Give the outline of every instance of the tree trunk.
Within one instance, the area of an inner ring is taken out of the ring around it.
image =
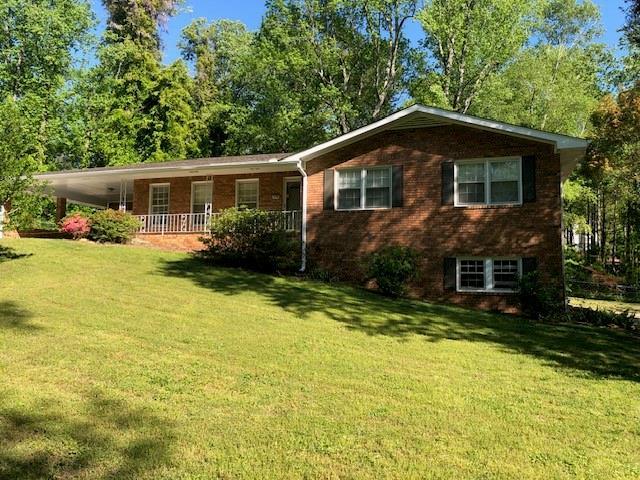
[[[601,192],[600,211],[600,242],[600,255],[601,261],[606,268],[606,241],[607,237],[606,220],[606,198],[604,188]]]

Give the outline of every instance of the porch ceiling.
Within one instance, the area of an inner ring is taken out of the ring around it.
[[[103,207],[110,203],[119,201],[121,183],[126,185],[127,201],[131,201],[133,196],[133,182],[137,179],[152,179],[199,176],[214,176],[277,172],[295,172],[297,168],[295,163],[281,162],[242,163],[238,162],[222,165],[205,165],[203,160],[193,162],[187,161],[151,165],[63,171],[37,175],[36,179],[45,183],[47,192],[56,197],[64,197],[71,201],[94,206]]]
[[[46,188],[47,192],[56,197],[63,197],[73,202],[99,207],[105,207],[108,203],[117,202],[120,200],[121,179],[116,178],[114,179],[87,176],[71,178],[65,177],[46,179]],[[127,196],[127,201],[131,201],[133,197],[133,180],[127,180],[123,179],[126,186]]]

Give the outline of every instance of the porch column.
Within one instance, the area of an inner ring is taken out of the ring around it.
[[[119,206],[119,210],[123,212],[126,211],[127,195],[127,186],[125,181],[121,179],[120,186]]]
[[[56,200],[56,221],[58,222],[63,219],[66,215],[67,199],[64,197],[57,197]]]

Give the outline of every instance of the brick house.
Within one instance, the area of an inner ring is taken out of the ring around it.
[[[514,310],[513,289],[518,276],[536,268],[546,283],[563,288],[561,183],[585,154],[586,140],[506,124],[417,104],[374,123],[298,153],[211,158],[40,174],[58,200],[58,214],[63,216],[67,199],[78,203],[129,210],[141,220],[140,239],[154,244],[195,250],[209,220],[217,211],[233,206],[281,211],[286,228],[300,232],[303,270],[307,265],[328,270],[348,280],[362,281],[362,258],[384,245],[395,244],[411,246],[421,253],[420,277],[413,286],[414,295],[487,309]]]

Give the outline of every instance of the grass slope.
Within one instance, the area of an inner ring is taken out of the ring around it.
[[[409,301],[392,302],[356,289],[205,267],[183,255],[131,247],[103,246],[54,240],[4,240],[0,264],[0,479],[81,478],[207,479],[212,478],[592,478],[615,479],[640,477],[640,352],[638,340],[614,331],[586,327],[538,325],[515,318]]]

